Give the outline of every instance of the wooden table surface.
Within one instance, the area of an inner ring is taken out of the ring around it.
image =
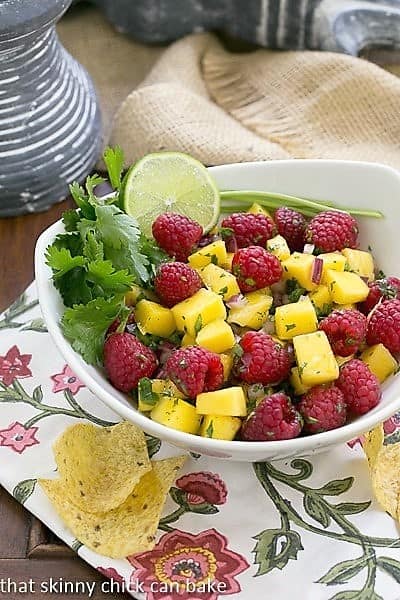
[[[87,565],[24,508],[19,504],[0,486],[0,581],[8,578],[15,582],[26,582],[33,579],[36,594],[5,593],[4,597],[10,600],[35,597],[40,599],[40,583],[44,580],[48,581],[52,577],[56,580],[62,579],[69,582],[97,582],[92,598],[98,599],[113,598],[126,599],[131,597],[126,594],[112,594],[102,593],[101,585],[105,580],[98,572]],[[63,211],[73,205],[71,199],[54,206],[49,212],[8,219],[0,219],[0,271],[1,275],[0,294],[0,312],[6,308],[27,286],[33,279],[33,255],[35,243],[41,232],[58,219]],[[48,600],[60,600],[60,593],[47,593],[42,596]],[[89,597],[86,593],[72,596],[77,600]]]

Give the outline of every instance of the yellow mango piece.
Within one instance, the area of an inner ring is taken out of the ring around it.
[[[295,395],[302,395],[306,393],[311,388],[306,386],[302,383],[300,379],[298,367],[294,367],[291,369],[290,382],[294,390]]]
[[[348,271],[340,272],[332,270],[328,270],[326,274],[326,284],[327,284],[333,301],[338,304],[343,305],[351,303],[356,303],[364,301],[368,295],[369,291],[368,285],[356,274]]]
[[[192,336],[186,333],[185,333],[181,341],[181,347],[191,346],[196,345],[196,341],[195,337]]]
[[[195,337],[200,329],[212,321],[218,319],[226,319],[226,309],[221,296],[210,290],[202,288],[191,297],[177,304],[171,309],[178,331],[189,334],[190,336]]]
[[[231,349],[235,343],[235,338],[232,329],[226,321],[222,319],[219,319],[211,322],[204,326],[199,332],[196,337],[196,344],[218,354]]]
[[[257,214],[261,214],[269,217],[272,219],[271,213],[266,209],[261,206],[261,205],[257,203],[253,203],[249,208],[247,211],[248,213]]]
[[[260,329],[268,318],[269,312],[273,302],[273,297],[264,292],[269,288],[262,288],[264,289],[249,293],[244,296],[246,302],[243,306],[233,307],[229,310],[229,314],[227,319],[228,323],[234,323],[243,327],[248,327],[252,329]]]
[[[342,253],[346,260],[349,270],[359,275],[359,276],[368,278],[368,281],[372,281],[374,278],[374,264],[372,255],[368,252],[348,248],[342,249]]]
[[[198,414],[205,415],[217,415],[224,416],[243,417],[247,415],[246,402],[246,398],[242,387],[238,386],[227,388],[211,392],[207,392],[199,394],[196,399],[196,409]]]
[[[152,410],[160,399],[160,396],[166,396],[180,398],[185,398],[184,394],[178,389],[174,383],[170,380],[142,378],[139,382],[138,387],[138,410],[142,412],[147,412]]]
[[[230,271],[228,272],[232,271],[232,262],[234,255],[234,253],[227,253],[227,255],[226,260],[222,266],[225,270]]]
[[[236,434],[239,430],[242,422],[240,418],[227,416],[213,415],[206,415],[203,419],[199,432],[200,436],[214,439],[227,440],[233,440]]]
[[[342,272],[345,270],[346,260],[344,256],[340,253],[336,252],[332,252],[330,253],[325,253],[318,255],[318,258],[322,259],[324,264],[323,265],[321,280],[321,283],[326,283],[326,274],[328,270],[333,270]]]
[[[320,313],[325,315],[329,313],[331,308],[332,302],[331,296],[327,285],[322,284],[317,287],[315,291],[309,293],[309,297],[314,306]]]
[[[333,381],[339,377],[339,368],[325,332],[321,331],[315,331],[317,332],[297,336],[293,339],[293,343],[300,380],[303,385],[311,387]]]
[[[175,321],[171,310],[149,300],[143,299],[138,302],[135,309],[135,315],[136,321],[141,332],[145,334],[147,333],[162,337],[169,337],[176,330]]]
[[[308,297],[297,302],[284,305],[277,307],[275,313],[275,327],[277,336],[283,340],[287,340],[299,335],[316,331],[318,327],[318,321],[316,312],[313,304]]]
[[[283,272],[283,276],[285,280],[294,279],[299,283],[299,285],[308,291],[314,291],[318,286],[312,282],[311,277],[315,257],[313,255],[296,252],[294,252],[289,258],[282,262]]]
[[[188,260],[190,265],[194,268],[202,268],[206,266],[211,263],[216,265],[222,266],[226,263],[227,257],[227,253],[225,244],[223,240],[218,240],[202,248],[193,254],[189,256]]]
[[[220,355],[220,359],[222,363],[223,367],[224,375],[224,381],[226,381],[229,379],[233,365],[233,357],[231,354],[221,353]]]
[[[201,278],[206,287],[216,293],[222,296],[225,301],[241,292],[235,276],[217,265],[211,263],[198,271]]]
[[[354,358],[354,354],[349,356],[344,357],[337,355],[335,355],[335,358],[338,365],[340,367]]]
[[[152,410],[150,414],[151,419],[170,428],[193,434],[197,434],[200,426],[201,419],[196,411],[195,407],[184,400],[178,398],[166,396],[162,396],[158,403]]]
[[[398,369],[398,363],[388,350],[383,344],[379,343],[367,348],[361,355],[361,360],[366,363],[371,371],[378,379],[382,383]]]
[[[155,293],[150,290],[145,289],[135,284],[131,288],[125,295],[125,304],[128,306],[135,306],[139,300],[144,299],[151,300],[157,302],[157,297]]]
[[[266,249],[271,253],[275,255],[281,262],[287,260],[290,256],[290,250],[284,237],[280,235],[276,235],[276,236],[268,240],[267,239]]]

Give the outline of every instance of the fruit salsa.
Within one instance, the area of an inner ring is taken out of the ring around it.
[[[88,179],[85,190],[75,184],[71,190],[79,208],[64,215],[65,232],[47,249],[47,261],[52,269],[54,281],[67,307],[60,323],[64,334],[87,362],[102,365],[114,388],[130,395],[140,411],[158,423],[183,432],[221,440],[272,441],[325,432],[373,409],[381,401],[381,384],[397,371],[400,348],[400,280],[377,272],[371,251],[358,249],[358,225],[354,215],[379,216],[361,211],[346,211],[321,203],[259,192],[216,192],[207,170],[198,163],[194,184],[187,172],[185,183],[191,191],[203,184],[202,195],[212,206],[207,213],[207,224],[192,217],[199,214],[199,204],[186,199],[182,207],[170,201],[171,189],[167,189],[165,205],[161,202],[163,176],[170,187],[168,163],[186,156],[165,152],[157,181],[157,198],[150,198],[151,211],[145,214],[143,184],[136,164],[127,174],[121,184],[122,160],[118,150],[108,150],[106,165],[116,194],[105,200],[95,197],[95,186],[101,181],[97,176]],[[159,161],[161,155],[148,155],[145,164]],[[192,175],[195,160],[187,156]],[[214,205],[222,199],[221,215]]]

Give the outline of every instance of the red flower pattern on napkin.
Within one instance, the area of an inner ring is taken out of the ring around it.
[[[14,422],[7,428],[0,431],[0,446],[9,447],[16,452],[20,454],[27,448],[40,443],[36,438],[35,435],[38,430],[38,427],[31,427],[27,429],[20,422]]]
[[[225,483],[218,474],[202,471],[204,472],[195,472],[187,474],[179,478],[176,482],[177,487],[186,492],[187,496],[187,502],[190,504],[200,504],[204,502],[207,502],[214,505],[221,505],[225,503],[227,498],[227,489]]]
[[[4,385],[8,386],[12,384],[16,378],[32,377],[32,373],[28,366],[32,358],[32,354],[21,354],[20,351],[16,345],[13,345],[8,351],[5,356],[0,356],[0,378]]]
[[[217,600],[220,594],[228,595],[240,592],[241,588],[235,577],[249,567],[245,557],[227,548],[227,538],[213,528],[196,534],[178,530],[174,530],[162,536],[153,550],[127,558],[135,568],[131,578],[132,589],[136,580],[141,582],[141,587],[147,592],[147,600]]]
[[[71,394],[76,394],[81,388],[85,387],[78,377],[76,376],[68,365],[65,365],[61,372],[50,376],[54,383],[52,391],[55,393],[66,390],[70,390]]]

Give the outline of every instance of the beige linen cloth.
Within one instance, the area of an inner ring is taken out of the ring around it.
[[[285,52],[262,50],[243,53],[233,53],[226,50],[213,34],[197,34],[178,41],[165,49],[145,47],[114,31],[93,8],[66,15],[58,29],[62,40],[71,53],[87,67],[97,85],[105,119],[105,142],[120,144],[129,164],[147,153],[162,150],[179,150],[193,155],[208,165],[242,161],[294,158],[328,158],[376,161],[400,168],[400,77],[364,60],[340,54],[316,52]]]

